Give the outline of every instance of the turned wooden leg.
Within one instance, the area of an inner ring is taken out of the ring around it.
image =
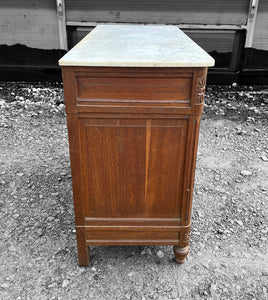
[[[86,244],[85,235],[85,231],[83,227],[78,227],[76,228],[77,242],[78,258],[79,262],[79,266],[88,266],[89,262],[89,248]]]
[[[178,246],[174,246],[173,249],[175,255],[175,259],[178,264],[179,264],[183,263],[186,259],[187,254],[188,256],[189,250],[189,246],[182,247],[182,248]]]
[[[190,224],[189,226],[185,228],[180,232],[179,239],[179,245],[174,246],[173,249],[175,255],[175,259],[178,264],[179,264],[183,263],[186,259],[187,254],[188,256],[189,251],[190,235],[191,235],[190,231],[191,229]]]

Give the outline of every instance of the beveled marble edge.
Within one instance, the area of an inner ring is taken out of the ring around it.
[[[96,61],[92,62],[75,62],[69,61],[59,60],[59,65],[62,66],[77,66],[108,67],[207,67],[214,66],[215,64],[214,58],[213,61],[207,62],[191,63],[187,62],[183,63],[183,62],[178,63],[156,62],[148,61],[150,62],[128,62],[130,61],[122,62],[103,61],[99,62]]]
[[[123,60],[121,57],[120,60],[108,60],[103,58],[99,61],[95,59],[90,61],[88,60],[78,60],[74,57],[72,57],[73,54],[77,55],[77,49],[82,47],[92,39],[95,35],[99,31],[103,29],[103,27],[107,27],[108,30],[112,26],[146,26],[144,25],[98,25],[85,37],[76,45],[59,60],[59,66],[78,66],[113,67],[205,67],[214,66],[215,60],[204,50],[197,44],[193,41],[182,31],[176,26],[162,25],[158,25],[164,28],[171,32],[176,28],[179,36],[183,38],[185,43],[188,44],[190,43],[192,48],[195,48],[198,54],[202,53],[202,59],[198,57],[189,62],[189,57],[182,58],[180,61],[162,61],[158,59],[154,61],[155,60],[150,59],[135,61],[135,59],[127,60],[129,59]]]

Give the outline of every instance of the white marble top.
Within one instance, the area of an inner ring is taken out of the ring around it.
[[[176,26],[162,25],[99,25],[65,55],[59,61],[60,66],[100,66],[123,67],[205,67],[214,65],[214,59],[193,41]]]

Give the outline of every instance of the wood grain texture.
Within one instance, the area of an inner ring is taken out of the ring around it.
[[[80,265],[86,264],[86,245],[176,245],[174,251],[177,263],[183,262],[189,251],[192,198],[200,118],[203,107],[206,72],[207,68],[123,68],[63,67],[63,73],[73,185],[74,202],[76,219],[79,260]],[[185,90],[178,85],[181,81],[173,78],[182,78],[186,80]],[[171,97],[176,93],[176,99]]]
[[[137,245],[148,245],[158,243],[161,239],[161,243],[167,245],[174,245],[179,243],[179,234],[178,228],[157,227],[135,226],[127,226],[120,227],[112,226],[92,227],[86,228],[86,243],[89,245],[97,245],[106,244],[109,242],[118,245],[130,245],[128,244]]]

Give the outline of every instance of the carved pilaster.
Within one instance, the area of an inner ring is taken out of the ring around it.
[[[183,237],[183,243],[188,244],[189,244],[190,240],[191,232],[190,231],[188,232],[184,232]]]
[[[206,77],[207,76],[204,76],[197,78],[197,82],[196,95],[196,103],[203,103],[204,101],[205,93]]]
[[[188,245],[189,245],[190,241],[191,232],[191,228],[190,226],[185,228],[184,228],[182,232],[181,231],[180,240],[179,246],[181,247],[184,247]]]

